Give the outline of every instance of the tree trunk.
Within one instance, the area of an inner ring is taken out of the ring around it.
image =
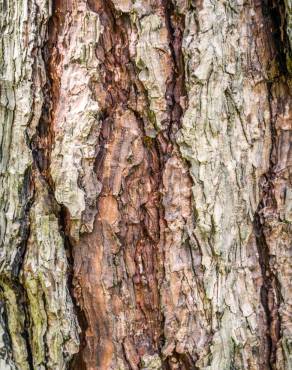
[[[0,370],[88,369],[117,370],[199,369],[204,370],[292,370],[292,170],[292,83],[292,0],[82,0],[0,0],[0,115],[1,119],[0,134]]]

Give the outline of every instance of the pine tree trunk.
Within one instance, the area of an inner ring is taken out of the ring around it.
[[[0,0],[0,115],[1,119],[0,134],[0,370],[64,369],[137,370],[179,369],[220,370],[292,370],[292,133],[292,99],[291,95],[292,57],[292,0],[72,0]]]

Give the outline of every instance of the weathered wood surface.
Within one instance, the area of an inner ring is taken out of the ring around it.
[[[292,214],[292,111],[291,85],[292,63],[292,5],[290,0],[224,0],[0,0],[0,210],[0,369],[116,369],[285,370],[292,370],[292,272],[291,268]]]

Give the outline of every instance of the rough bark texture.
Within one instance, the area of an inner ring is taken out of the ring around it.
[[[0,369],[151,370],[166,369],[237,370],[292,370],[292,275],[291,271],[292,233],[292,101],[291,90],[292,60],[292,0],[195,0],[0,0],[0,182]]]

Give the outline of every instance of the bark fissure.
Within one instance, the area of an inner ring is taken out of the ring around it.
[[[280,338],[279,327],[279,317],[278,313],[279,305],[277,302],[277,308],[273,307],[271,310],[271,308],[275,303],[275,298],[273,297],[275,293],[274,289],[273,282],[275,278],[272,273],[269,264],[269,249],[262,231],[261,228],[260,216],[257,214],[255,217],[255,230],[257,241],[258,250],[259,256],[259,263],[261,267],[262,275],[263,279],[263,283],[261,287],[261,303],[264,309],[266,317],[267,329],[266,335],[267,345],[266,361],[267,367],[271,370],[273,369],[276,361],[276,348],[277,343]],[[273,325],[276,330],[272,331]],[[261,207],[259,207],[259,213]]]
[[[261,181],[262,199],[255,214],[255,231],[259,256],[259,263],[261,268],[263,283],[261,289],[261,302],[264,308],[266,316],[268,350],[267,351],[267,365],[271,369],[276,369],[279,362],[282,361],[289,367],[289,360],[280,358],[278,348],[279,344],[285,340],[283,337],[285,322],[283,327],[281,320],[280,310],[285,300],[281,293],[281,284],[278,277],[280,274],[275,268],[273,259],[277,258],[277,252],[272,249],[272,245],[269,239],[275,225],[279,227],[283,220],[280,215],[280,208],[277,186],[278,181],[285,176],[285,172],[289,171],[289,163],[287,168],[278,169],[283,161],[279,144],[284,130],[288,128],[281,124],[284,102],[282,97],[277,95],[277,89],[289,90],[289,72],[287,62],[287,52],[289,55],[289,42],[286,35],[285,28],[285,8],[284,3],[275,5],[271,0],[270,2],[263,2],[263,13],[267,21],[265,25],[267,34],[271,41],[270,47],[271,53],[275,58],[277,64],[267,84],[271,125],[271,135],[270,164],[268,172],[262,177]],[[286,144],[282,140],[282,151]],[[288,104],[291,98],[286,96]]]

